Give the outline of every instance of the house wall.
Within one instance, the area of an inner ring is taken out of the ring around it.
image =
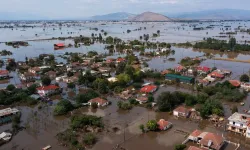
[[[246,137],[249,138],[250,138],[250,127],[248,127],[246,133]]]
[[[229,124],[235,127],[246,128],[247,128],[247,125],[245,123],[241,122],[229,121]]]
[[[179,114],[176,110],[175,112],[174,110],[173,115],[178,117],[179,115]]]

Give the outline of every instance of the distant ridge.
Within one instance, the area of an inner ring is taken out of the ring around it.
[[[177,13],[173,14],[169,13],[164,13],[162,14],[167,15],[173,18],[184,19],[204,20],[249,20],[250,18],[250,10],[232,9],[218,9],[216,10],[209,10],[193,12],[181,13]]]
[[[130,19],[128,19],[128,21],[141,22],[147,22],[162,21],[171,21],[173,20],[161,14],[150,12],[145,12],[143,13],[138,15]]]
[[[89,20],[118,20],[116,21],[122,20],[126,20],[131,18],[135,16],[134,14],[123,12],[116,12],[118,13],[114,13],[103,15],[99,15],[90,17]]]

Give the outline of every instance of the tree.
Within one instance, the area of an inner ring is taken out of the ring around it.
[[[151,93],[148,97],[148,102],[154,102],[154,98],[152,94]]]
[[[177,144],[179,145],[175,145],[175,149],[173,150],[184,150],[186,147],[186,145],[182,144]]]
[[[247,74],[243,74],[240,78],[240,81],[243,82],[249,82],[249,76]]]
[[[76,97],[76,101],[78,104],[85,103],[86,103],[91,99],[95,98],[99,96],[100,95],[93,90],[88,90],[86,93],[82,94],[78,94]]]
[[[94,89],[98,90],[101,94],[105,94],[108,93],[109,89],[108,88],[108,81],[105,79],[97,78],[93,83],[93,85]]]
[[[123,73],[126,66],[126,63],[122,62],[118,64],[116,69],[116,73],[117,75]]]
[[[6,90],[11,91],[15,90],[17,88],[12,84],[11,84],[7,86],[6,89]]]
[[[34,84],[32,85],[27,88],[30,94],[32,94],[36,93],[36,90],[37,86],[38,85]]]
[[[127,85],[131,80],[130,76],[127,74],[123,73],[121,75],[120,73],[117,77],[118,81],[121,85]]]
[[[95,78],[91,73],[90,70],[87,70],[85,74],[84,75],[80,75],[78,80],[79,84],[84,84],[85,86],[89,86],[89,84],[96,80],[96,76]]]
[[[231,50],[233,50],[236,44],[236,39],[234,38],[230,38],[229,43]]]
[[[171,44],[167,44],[167,48],[171,49],[169,48],[171,48]]]
[[[134,74],[135,70],[132,66],[128,65],[125,67],[125,68],[124,72],[130,76],[132,79],[134,76]]]
[[[76,85],[73,83],[68,83],[67,86],[68,88],[73,89],[74,89]]]
[[[148,130],[152,131],[156,131],[158,129],[158,125],[156,121],[157,120],[150,120],[149,122],[148,120],[146,127],[147,125]]]
[[[47,86],[51,84],[51,79],[47,76],[46,76],[42,78],[42,84],[45,86]]]
[[[83,140],[83,144],[84,143],[87,145],[91,145],[95,144],[96,140],[97,140],[96,136],[92,133],[88,133],[84,136]]]
[[[143,124],[139,125],[139,128],[142,132],[143,134],[145,132],[145,128]]]
[[[175,106],[178,101],[177,97],[169,92],[163,92],[163,94],[162,92],[158,98],[157,97],[157,101],[158,109],[161,111],[169,111],[173,110]]]
[[[54,115],[64,115],[68,113],[70,111],[74,109],[74,107],[71,103],[70,101],[66,100],[61,100],[61,101],[57,103],[56,107],[54,109]]]

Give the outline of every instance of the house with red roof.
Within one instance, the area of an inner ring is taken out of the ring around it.
[[[221,149],[225,143],[225,140],[222,135],[208,132],[204,132],[197,130],[196,130],[192,132],[189,136],[187,140],[190,140],[196,142],[200,145],[201,149],[220,150],[221,150]],[[193,149],[195,150],[195,148]]]
[[[0,70],[0,79],[5,79],[9,78],[9,71],[5,70]]]
[[[41,96],[49,96],[54,94],[59,93],[61,92],[60,87],[59,87],[55,85],[51,85],[47,86],[42,86],[37,88],[37,93]]]
[[[177,107],[177,108],[173,110],[173,115],[177,117],[181,117],[188,118],[191,112],[191,111],[183,106],[181,106]]]
[[[196,69],[198,73],[203,74],[208,74],[211,70],[211,68],[204,66],[198,66]]]
[[[158,124],[158,128],[161,130],[166,130],[172,127],[172,123],[163,119],[161,119],[156,123]]]
[[[224,75],[219,73],[220,72],[214,71],[212,73],[208,74],[208,77],[216,78],[223,79],[224,77]]]
[[[88,103],[90,106],[94,103],[97,103],[98,107],[101,107],[99,106],[103,107],[108,105],[110,103],[108,101],[99,97],[95,98],[94,98],[88,101]]]
[[[65,46],[65,44],[63,43],[56,43],[58,44],[54,44],[54,48],[64,48]]]
[[[157,90],[157,86],[153,85],[149,85],[142,87],[140,90],[140,92],[145,93],[152,93],[156,91]]]
[[[229,80],[229,83],[235,87],[240,87],[241,86],[241,82],[238,80]]]
[[[175,72],[181,72],[185,70],[185,67],[181,65],[179,65],[174,68]]]
[[[114,62],[115,62],[116,59],[112,58],[108,58],[107,60],[106,58],[106,63],[109,63],[107,64]]]
[[[118,57],[120,58],[117,58],[116,62],[118,63],[123,62],[127,61],[126,60],[125,58]]]

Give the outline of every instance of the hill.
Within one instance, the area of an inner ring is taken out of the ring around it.
[[[129,21],[133,21],[138,22],[136,21],[141,22],[146,22],[161,21],[171,21],[173,20],[163,15],[157,13],[149,12],[145,12],[143,13],[138,15],[130,19],[127,20]]]
[[[201,19],[208,20],[249,20],[250,18],[250,16],[247,14],[250,14],[250,10],[246,10],[230,9],[220,9],[216,10],[210,10],[194,12],[183,13],[175,14],[164,13],[162,14],[168,15],[174,18],[183,19],[188,19],[203,20]]]
[[[103,15],[99,15],[90,17],[89,19],[92,20],[126,20],[130,18],[135,16],[136,15],[124,12],[116,12],[118,13],[114,13]]]

